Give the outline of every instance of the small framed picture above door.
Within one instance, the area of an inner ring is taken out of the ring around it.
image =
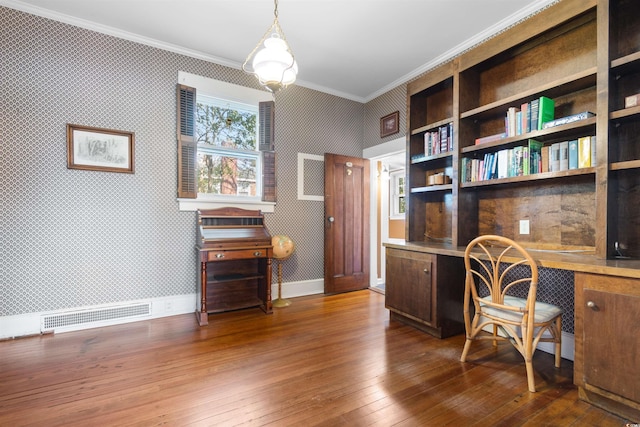
[[[380,121],[380,137],[382,138],[399,132],[399,111],[395,112],[381,118]]]

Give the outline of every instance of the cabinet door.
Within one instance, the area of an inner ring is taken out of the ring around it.
[[[640,402],[640,364],[637,359],[640,352],[640,336],[637,331],[638,321],[640,317],[640,296],[634,296],[590,289],[584,289],[584,327],[583,331],[584,343],[584,380],[586,384],[595,386],[636,402]]]
[[[432,255],[416,252],[387,249],[386,263],[385,305],[389,308],[431,324],[433,311],[432,306],[433,301],[432,280]]]

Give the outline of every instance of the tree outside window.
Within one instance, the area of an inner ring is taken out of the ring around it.
[[[260,153],[257,146],[257,123],[258,111],[257,107],[239,104],[206,96],[199,96],[197,100],[196,123],[196,135],[198,146],[198,160],[197,181],[198,193],[217,195],[248,197],[260,197]]]

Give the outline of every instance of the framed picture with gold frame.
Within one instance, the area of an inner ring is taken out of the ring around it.
[[[135,141],[134,133],[130,132],[71,124],[67,124],[67,168],[72,169],[127,173],[134,173]]]

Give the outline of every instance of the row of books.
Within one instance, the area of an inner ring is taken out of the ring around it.
[[[544,157],[546,150],[548,157],[548,171],[553,172],[558,171],[592,167],[596,165],[596,141],[595,136],[585,136],[577,139],[555,143],[545,147],[543,154]]]
[[[542,129],[545,123],[554,119],[555,109],[555,100],[544,96],[538,98],[522,104],[518,107],[513,106],[508,108],[505,119],[505,131],[497,134],[476,138],[475,143],[477,145],[484,143],[491,142],[507,137],[511,137]]]
[[[533,139],[529,139],[526,146],[521,146],[510,149],[504,149],[496,152],[486,153],[482,159],[474,158],[463,158],[461,164],[461,182],[472,182],[504,178],[527,175],[540,172],[542,169],[542,149],[544,144]]]
[[[460,178],[461,182],[472,182],[529,175],[533,174],[566,170],[595,166],[596,162],[595,145],[595,136],[586,136],[574,140],[560,142],[545,146],[542,142],[529,138],[526,145],[484,154],[483,159],[475,158],[463,158],[461,162]]]
[[[505,132],[508,137],[519,135],[537,130],[542,130],[545,123],[554,120],[555,110],[555,100],[544,96],[538,98],[523,104],[519,107],[509,107],[507,113],[505,120]]]
[[[424,151],[426,157],[431,156],[446,152],[453,151],[453,124],[451,123],[441,126],[433,131],[426,132],[424,136]]]

